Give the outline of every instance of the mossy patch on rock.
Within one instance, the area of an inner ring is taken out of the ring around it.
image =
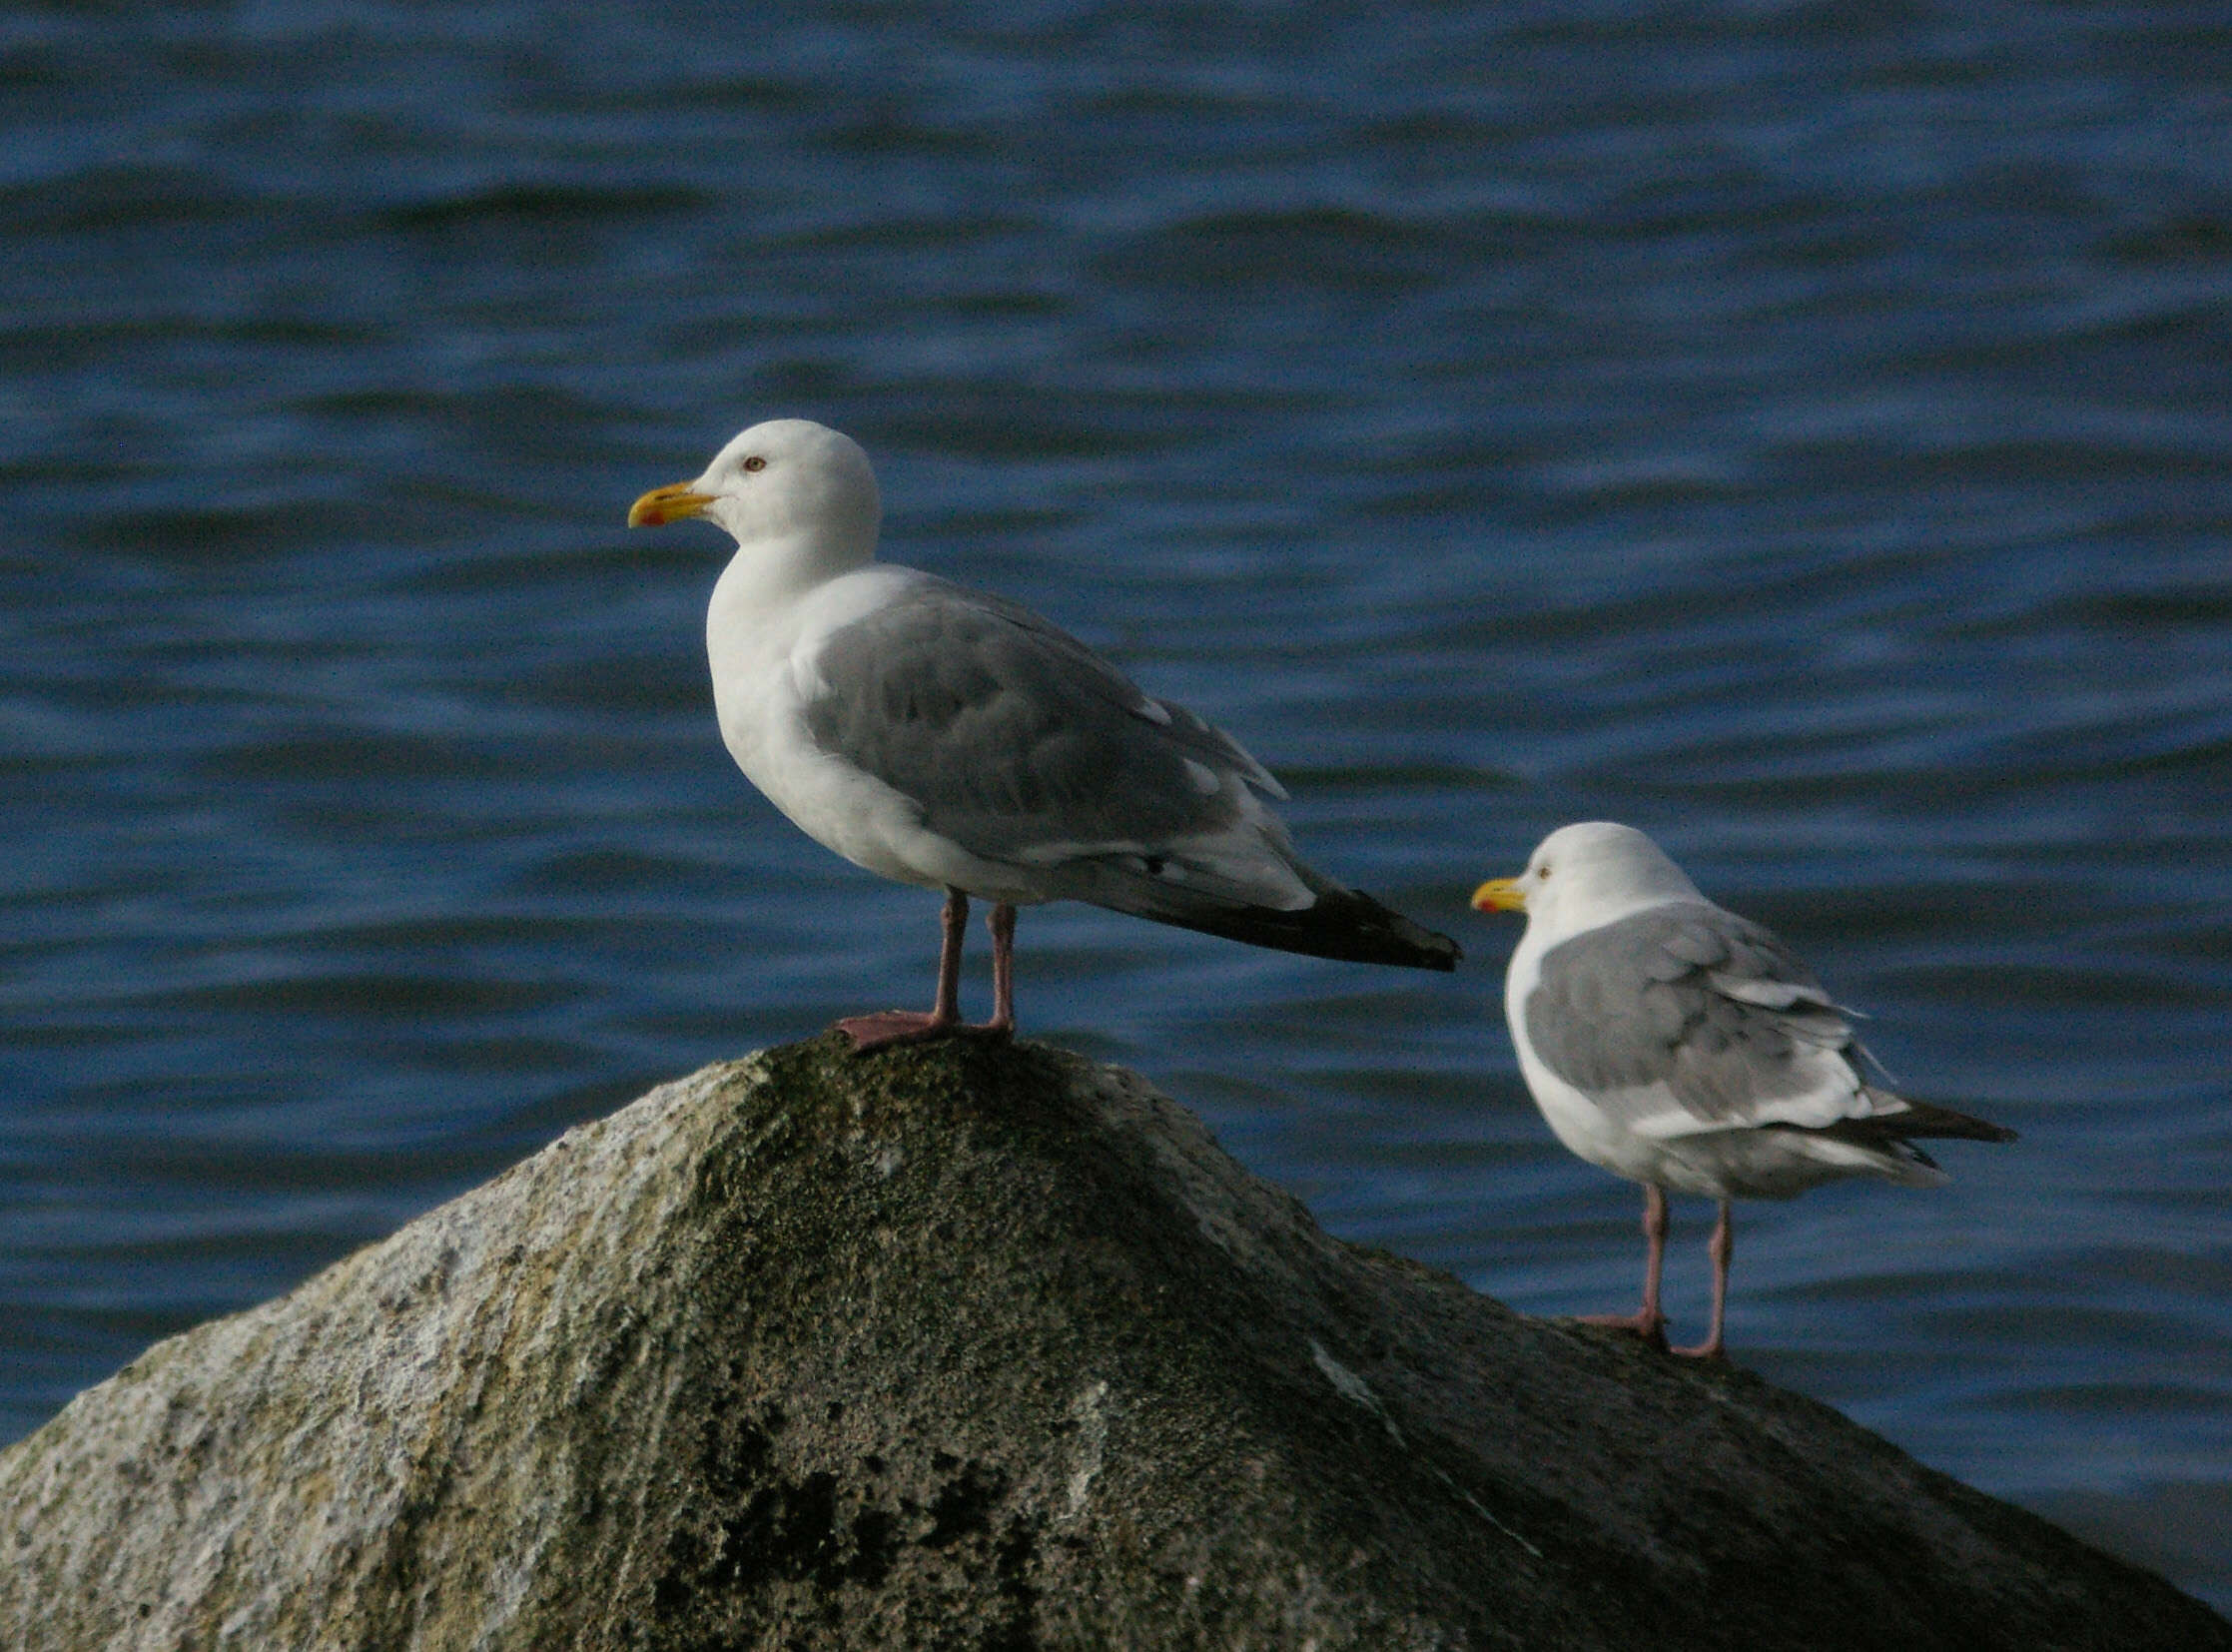
[[[272,1303],[161,1343],[0,1459],[0,1644],[13,1646],[549,1649],[1266,1647],[2181,1648],[2232,1647],[2232,1627],[2161,1581],[1929,1470],[1830,1410],[1734,1369],[1676,1361],[1609,1333],[1522,1318],[1426,1267],[1329,1239],[1293,1199],[1245,1174],[1185,1112],[1131,1075],[1037,1046],[964,1042],[857,1057],[832,1037],[704,1070],[590,1126]]]

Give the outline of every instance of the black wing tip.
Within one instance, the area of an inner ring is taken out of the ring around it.
[[[1312,920],[1311,929],[1331,943],[1332,949],[1319,955],[1350,961],[1453,972],[1462,957],[1462,949],[1452,938],[1430,930],[1366,894],[1343,889],[1322,891],[1314,904],[1297,916]]]
[[[1958,1113],[1951,1110],[1932,1107],[1927,1129],[1905,1133],[1947,1140],[1968,1140],[1996,1143],[2012,1143],[2019,1139],[2017,1132],[1989,1121]]]
[[[1244,908],[1199,927],[1246,943],[1339,961],[1453,972],[1464,955],[1454,939],[1427,929],[1366,895],[1348,890],[1323,891],[1311,906],[1287,913]]]
[[[2013,1129],[1939,1105],[1899,1096],[1890,1098],[1903,1104],[1903,1110],[1876,1114],[1872,1120],[1890,1134],[1902,1139],[1970,1140],[2008,1144],[2021,1139]],[[1889,1097],[1892,1093],[1875,1090],[1873,1095]]]
[[[1963,1140],[2009,1144],[2020,1139],[2015,1131],[1989,1122],[1955,1114],[1951,1121],[1933,1120],[1925,1124],[1917,1124],[1894,1116],[1883,1121],[1893,1133],[1904,1139]]]
[[[1426,930],[1426,944],[1402,943],[1373,948],[1355,955],[1328,953],[1322,956],[1344,957],[1351,961],[1424,969],[1442,973],[1453,973],[1462,959],[1462,951],[1453,940]]]

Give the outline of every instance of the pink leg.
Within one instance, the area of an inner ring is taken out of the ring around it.
[[[1584,1315],[1583,1322],[1631,1330],[1656,1346],[1665,1346],[1664,1321],[1660,1300],[1665,1245],[1669,1228],[1668,1206],[1662,1189],[1646,1183],[1642,1229],[1647,1240],[1647,1256],[1642,1305],[1634,1315]]]
[[[994,943],[993,970],[995,1004],[993,1018],[980,1029],[989,1034],[1011,1034],[1015,1026],[1013,949],[1017,920],[1017,910],[1011,903],[999,902],[987,919]]]
[[[894,1044],[926,1042],[945,1036],[959,1025],[959,982],[968,910],[968,896],[958,889],[949,889],[942,913],[942,945],[935,1005],[931,1013],[889,1011],[842,1019],[835,1025],[852,1039],[857,1052]]]
[[[980,1026],[966,1026],[959,1017],[959,989],[969,903],[966,893],[950,887],[942,913],[942,945],[935,1005],[931,1013],[889,1011],[839,1020],[836,1028],[852,1039],[857,1053],[892,1045],[929,1042],[960,1034],[1008,1035],[1013,1029],[1012,960],[1015,908],[1005,902],[997,904],[990,918],[995,944],[994,960],[996,1012],[992,1021]]]
[[[1711,1322],[1707,1341],[1693,1347],[1677,1348],[1671,1351],[1688,1356],[1708,1358],[1725,1357],[1724,1330],[1728,1277],[1733,1251],[1733,1210],[1731,1201],[1725,1199],[1720,1202],[1719,1217],[1709,1244],[1709,1254],[1714,1264],[1714,1275]]]

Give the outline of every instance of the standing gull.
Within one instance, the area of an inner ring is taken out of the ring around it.
[[[1712,903],[1647,836],[1623,825],[1593,822],[1565,826],[1539,844],[1520,877],[1487,881],[1471,897],[1479,911],[1523,910],[1528,925],[1507,969],[1505,1009],[1524,1079],[1557,1137],[1575,1155],[1645,1186],[1646,1268],[1642,1306],[1635,1315],[1596,1317],[1665,1344],[1659,1297],[1667,1225],[1666,1190],[1716,1198],[1720,1213],[1709,1247],[1715,1273],[1710,1334],[1685,1354],[1721,1355],[1736,1197],[1787,1198],[1830,1179],[1870,1174],[1909,1187],[1938,1187],[1947,1180],[1912,1138],[2012,1141],[2015,1133],[1975,1118],[1896,1095],[1862,1077],[1865,1057],[1847,1019],[1806,966],[1770,931]]]
[[[936,1005],[928,1014],[892,1011],[840,1021],[859,1049],[973,1031],[1004,1035],[1014,1028],[1012,948],[1017,906],[1068,898],[1267,947],[1350,961],[1452,970],[1461,953],[1454,942],[1321,875],[1301,861],[1266,801],[1287,794],[1234,740],[1182,707],[1146,695],[1081,643],[1022,606],[906,567],[876,562],[880,496],[867,454],[849,437],[811,421],[781,418],[743,430],[693,480],[645,492],[628,513],[631,527],[702,515],[729,531],[739,543],[710,600],[706,637],[723,740],[749,779],[806,834],[867,870],[946,893]],[[995,1014],[978,1028],[961,1023],[957,998],[969,896],[992,900]]]

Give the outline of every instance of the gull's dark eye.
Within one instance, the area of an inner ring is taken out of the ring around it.
[[[1539,879],[1547,879],[1551,873],[1551,867],[1546,863],[1538,868],[1537,875]]]
[[[765,468],[767,461],[763,456],[754,455],[744,459],[743,468],[749,472],[756,472]]]

